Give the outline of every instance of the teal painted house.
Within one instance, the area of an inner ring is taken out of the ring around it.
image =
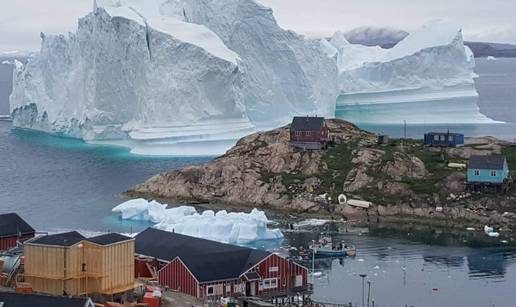
[[[482,192],[487,190],[500,191],[507,191],[511,181],[508,163],[506,157],[502,155],[491,155],[489,156],[471,156],[469,161],[467,173],[467,186],[468,190],[476,192]]]

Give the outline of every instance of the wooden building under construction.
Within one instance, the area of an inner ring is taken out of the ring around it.
[[[33,291],[55,295],[80,295],[93,294],[110,295],[134,290],[134,239],[118,234],[112,233],[90,238],[86,238],[77,232],[70,232],[36,238],[25,243],[24,281],[31,283]]]

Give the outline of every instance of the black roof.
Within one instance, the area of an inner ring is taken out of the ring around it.
[[[0,214],[0,237],[7,237],[16,236],[19,234],[23,235],[30,234],[34,234],[35,230],[25,221],[16,213],[9,213],[5,214]]]
[[[0,292],[0,303],[3,303],[3,307],[85,307],[89,299],[87,298],[75,298],[52,296],[41,295],[31,294],[21,294],[9,292]]]
[[[87,241],[97,244],[102,245],[108,245],[112,244],[129,240],[133,240],[131,239],[133,238],[116,233],[110,233],[102,235],[86,239],[88,240]]]
[[[244,275],[248,281],[258,280],[260,279],[260,275],[256,272],[249,272]]]
[[[30,241],[30,243],[41,244],[46,245],[67,246],[71,246],[86,238],[76,231],[71,232],[61,233],[52,235],[42,236]]]
[[[212,241],[150,228],[135,236],[135,247],[136,253],[157,258],[162,260],[171,261],[178,257],[181,259],[199,282],[205,282],[231,279],[235,279],[257,264],[271,254],[269,252]]]
[[[325,119],[323,118],[325,117],[294,117],[291,125],[290,129],[294,131],[319,131],[323,128]]]
[[[479,169],[496,170],[500,170],[504,168],[504,165],[506,161],[506,157],[502,155],[496,155],[482,156],[474,155],[470,157],[469,162],[469,168],[472,169]]]

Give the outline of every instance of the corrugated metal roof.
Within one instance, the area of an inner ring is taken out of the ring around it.
[[[150,228],[135,236],[135,247],[136,253],[157,258],[162,260],[171,261],[178,257],[181,259],[199,282],[204,282],[231,279],[235,279],[248,270],[270,255],[268,252],[202,239]]]
[[[470,157],[469,162],[469,168],[472,169],[496,170],[500,170],[504,168],[505,160],[506,162],[506,157],[502,155],[498,155],[482,156],[474,155]]]
[[[324,125],[324,117],[294,117],[290,129],[294,131],[320,131]]]

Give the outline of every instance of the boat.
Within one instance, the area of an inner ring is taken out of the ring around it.
[[[356,256],[356,247],[347,244],[343,241],[336,243],[334,243],[331,237],[323,237],[317,242],[315,242],[309,247],[315,258],[334,257],[345,257],[347,256],[352,257]]]

